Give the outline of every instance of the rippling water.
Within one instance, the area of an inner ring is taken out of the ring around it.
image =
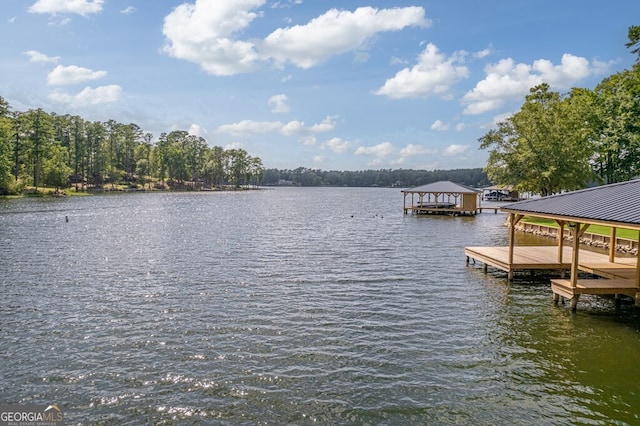
[[[0,201],[0,403],[57,403],[63,408],[68,424],[311,424],[567,424],[639,423],[640,413],[640,315],[631,304],[616,308],[611,300],[592,297],[581,300],[577,314],[552,305],[548,277],[521,278],[510,284],[503,272],[482,273],[482,268],[465,264],[464,246],[506,244],[505,216],[484,213],[474,218],[403,216],[402,196],[398,189],[280,189],[234,193],[123,194],[50,200],[26,199]]]

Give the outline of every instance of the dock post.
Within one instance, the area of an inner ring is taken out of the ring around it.
[[[577,304],[579,299],[580,294],[574,294],[572,298],[571,299],[571,310],[572,312],[576,312],[577,308]]]

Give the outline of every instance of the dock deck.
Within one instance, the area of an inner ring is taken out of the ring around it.
[[[558,246],[514,246],[513,251],[513,262],[509,263],[509,247],[465,247],[467,262],[471,259],[482,262],[485,266],[491,266],[509,273],[518,271],[535,270],[555,270],[561,273],[571,269],[572,248],[563,246],[562,262],[558,262]],[[587,272],[606,278],[634,279],[636,271],[636,258],[616,258],[616,262],[609,262],[608,255],[591,251],[581,250],[578,269]]]
[[[509,263],[509,247],[466,247],[465,252],[468,263],[471,259],[484,263],[484,271],[489,266],[508,272],[510,280],[516,271],[532,270],[556,270],[563,278],[550,280],[554,303],[558,301],[561,297],[571,299],[571,310],[575,310],[580,294],[605,295],[626,295],[636,299],[636,304],[640,303],[640,288],[636,284],[636,258],[616,258],[614,262],[610,262],[608,255],[581,249],[578,264],[578,270],[598,276],[592,279],[578,279],[574,288],[570,279],[564,279],[564,274],[571,268],[572,248],[563,247],[562,262],[558,262],[558,246],[515,246],[513,253],[513,262]]]
[[[466,247],[465,252],[468,263],[471,259],[484,263],[484,269],[487,270],[487,266],[491,266],[509,273],[509,277],[512,278],[513,272],[531,270],[556,270],[561,273],[571,268],[571,261],[572,249],[565,247],[563,250],[562,262],[558,261],[558,246],[519,246],[514,248],[513,255],[513,261],[509,262],[509,247]]]

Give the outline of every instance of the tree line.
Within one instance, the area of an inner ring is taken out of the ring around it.
[[[123,185],[131,187],[156,187],[201,188],[222,185],[256,185],[261,181],[264,168],[260,158],[251,156],[243,149],[224,149],[217,146],[209,147],[205,139],[180,130],[162,133],[154,143],[152,133],[146,133],[136,124],[124,124],[111,120],[104,122],[91,122],[77,116],[48,113],[40,109],[23,112],[13,111],[7,101],[0,97],[0,194],[18,193],[31,186],[37,191],[41,186],[65,188],[72,184],[76,190],[99,189],[110,186]]]
[[[544,83],[531,89],[519,111],[480,138],[480,148],[489,150],[489,159],[485,170],[492,181],[497,184],[513,185],[516,189],[540,194],[544,196],[568,190],[580,189],[594,183],[612,183],[630,180],[640,175],[640,26],[629,27],[627,47],[638,56],[633,67],[604,78],[594,89],[574,88],[565,94],[551,91],[548,84]]]
[[[413,187],[439,181],[446,180],[473,187],[482,187],[490,184],[486,174],[481,168],[426,171],[428,170],[398,169],[394,170],[389,169],[354,171],[327,171],[300,167],[295,169],[266,169],[264,173],[263,182],[266,185],[324,186],[373,187]]]

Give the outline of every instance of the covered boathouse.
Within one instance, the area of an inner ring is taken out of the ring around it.
[[[504,205],[500,210],[509,214],[509,247],[465,247],[468,263],[470,258],[481,261],[488,265],[507,271],[511,280],[514,271],[528,269],[554,269],[561,271],[570,270],[570,278],[551,279],[554,302],[570,298],[572,311],[576,309],[581,294],[627,296],[635,298],[636,305],[640,307],[640,249],[635,257],[616,257],[616,244],[610,244],[608,255],[588,250],[580,250],[580,238],[591,224],[608,226],[611,230],[611,241],[615,241],[617,228],[640,230],[640,179],[607,185]],[[553,219],[559,226],[557,246],[528,247],[514,247],[514,226],[525,216]],[[569,227],[571,238],[570,247],[564,247],[564,227]],[[589,278],[578,278],[580,270],[591,274]]]
[[[404,201],[403,210],[405,215],[410,212],[414,214],[439,214],[462,215],[474,215],[478,213],[480,208],[480,200],[482,191],[448,181],[441,181],[408,189],[402,190],[404,197]]]

